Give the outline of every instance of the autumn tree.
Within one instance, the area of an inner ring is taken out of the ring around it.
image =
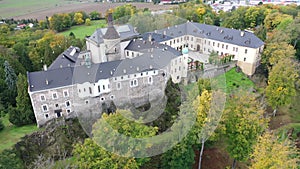
[[[84,23],[83,16],[80,12],[78,12],[74,14],[74,20],[75,24],[79,25],[83,23]]]
[[[260,136],[259,136],[258,140],[253,149],[254,149],[253,153],[251,155],[251,162],[250,169],[269,169],[290,168],[297,168],[297,162],[299,162],[297,151],[295,147],[291,144],[289,140],[279,141],[277,137],[272,133],[268,132],[267,132]]]
[[[248,93],[243,93],[239,96],[233,96],[227,105],[228,105],[225,111],[225,119],[226,134],[227,150],[229,154],[234,160],[233,165],[232,163],[232,168],[235,168],[236,161],[247,161],[249,156],[252,151],[252,147],[256,141],[257,138],[267,126],[267,120],[263,116],[264,111],[261,107],[259,103],[254,96]]]
[[[87,26],[91,26],[91,21],[88,17],[85,21],[85,25]]]
[[[276,65],[275,64],[269,74],[268,83],[268,87],[267,85],[266,89],[267,102],[274,110],[273,114],[275,117],[277,109],[280,106],[285,106],[291,103],[293,97],[296,96],[296,83],[298,79],[299,75],[297,68],[297,63],[291,59],[289,58],[285,58],[279,60]]]
[[[72,22],[71,18],[69,14],[65,14],[65,13],[63,14],[55,14],[51,17],[49,19],[50,28],[55,31],[60,32],[69,28],[72,26]]]

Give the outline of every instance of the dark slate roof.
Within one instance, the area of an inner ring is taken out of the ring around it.
[[[173,38],[169,36],[165,36],[162,34],[150,32],[142,34],[142,39],[145,40],[149,40],[149,36],[151,36],[152,41],[159,42],[161,42],[166,41],[171,39]]]
[[[180,52],[173,48],[167,45],[158,43],[159,42],[150,41],[146,40],[134,39],[133,41],[132,39],[125,49],[126,50],[136,51],[139,52],[144,53],[151,52],[152,49],[160,49],[160,51],[166,51],[166,50],[170,52],[176,56],[180,56],[181,54]]]
[[[118,66],[116,71],[115,72],[114,76],[119,76],[137,73],[143,72],[149,70],[157,70],[161,69],[165,67],[169,64],[171,60],[177,57],[177,55],[168,50],[163,50],[158,48],[154,48],[152,52],[148,52],[141,55],[141,56],[130,59],[126,59],[121,62]]]
[[[44,90],[54,88],[65,86],[72,85],[72,81],[73,69],[72,67],[64,67],[66,68],[53,69],[45,71],[32,72],[28,73],[27,74],[28,78],[29,88],[31,92],[36,91]],[[48,85],[47,83],[48,81]]]
[[[76,61],[80,52],[80,49],[77,47],[70,46],[70,47],[58,56],[55,60],[49,67],[49,69],[55,69],[65,67],[74,67]]]
[[[116,31],[118,32],[121,39],[126,39],[132,37],[139,35],[138,34],[131,25],[122,25],[118,26],[114,25]],[[109,28],[100,28],[102,29],[98,29],[89,37],[86,39],[93,41],[98,44],[100,44],[104,42],[103,39],[103,37],[106,33],[108,29]]]
[[[107,29],[107,30],[103,37],[105,39],[116,39],[120,38],[120,37],[119,33],[118,33],[113,25],[110,25]]]
[[[242,31],[234,29],[232,29],[210,25],[203,24],[192,22],[188,22],[183,24],[163,29],[156,31],[160,34],[162,34],[166,33],[166,35],[174,38],[175,37],[179,37],[185,35],[192,35],[198,37],[210,39],[233,44],[240,46],[243,46],[252,48],[256,48],[260,47],[265,43],[257,37],[252,33],[251,32],[243,31],[244,32],[244,36],[240,36]]]
[[[101,79],[107,79],[113,77],[113,75],[115,72],[115,71],[119,65],[122,61],[123,60],[116,60],[118,61],[105,62],[96,64],[92,64],[90,68],[89,68],[85,66],[79,66],[74,68],[73,78],[73,82],[83,84],[81,83],[88,82],[92,83],[96,82]]]

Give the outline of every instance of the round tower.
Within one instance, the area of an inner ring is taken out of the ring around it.
[[[120,43],[121,42],[119,33],[118,33],[113,25],[113,20],[112,15],[113,14],[109,13],[108,18],[108,27],[106,32],[104,36],[103,37],[104,42],[105,46],[105,54],[107,58],[107,61],[121,60],[121,55],[120,48],[121,50]]]

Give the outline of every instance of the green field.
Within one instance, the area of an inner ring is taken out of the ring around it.
[[[77,1],[65,0],[0,0],[0,19],[1,17],[4,18],[11,17],[21,15],[43,10],[53,8],[67,4],[75,3],[79,3]]]
[[[0,152],[11,147],[20,140],[20,138],[26,135],[38,130],[37,126],[35,124],[33,125],[28,125],[20,127],[17,127],[13,125],[8,121],[8,117],[6,116],[7,117],[3,117],[2,120],[5,126],[4,130],[0,131]]]
[[[91,26],[82,25],[70,27],[72,28],[68,30],[60,33],[61,34],[65,35],[66,36],[70,36],[68,35],[72,32],[74,33],[76,38],[84,39],[86,36],[90,36],[98,28],[102,28],[106,27],[106,21],[104,20],[96,20],[98,21],[93,21],[91,22]]]

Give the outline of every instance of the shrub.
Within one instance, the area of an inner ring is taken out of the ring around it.
[[[1,132],[4,128],[4,125],[1,119],[0,120],[0,130]]]

